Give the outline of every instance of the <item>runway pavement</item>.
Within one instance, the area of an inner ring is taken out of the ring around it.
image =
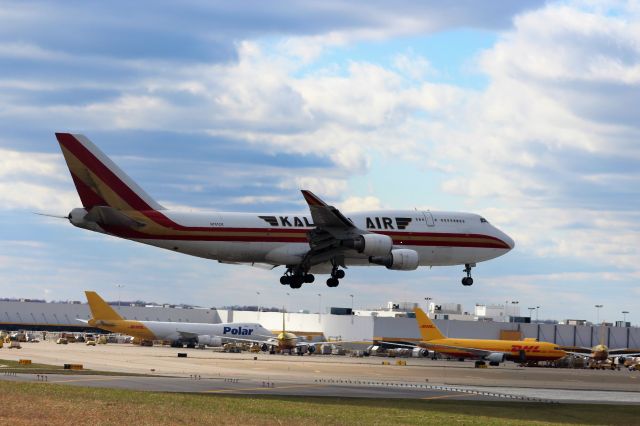
[[[83,364],[86,369],[115,372],[143,374],[165,377],[85,376],[47,376],[47,381],[74,385],[111,387],[145,390],[187,392],[380,397],[397,398],[505,399],[516,400],[604,402],[611,403],[640,403],[640,372],[529,368],[519,367],[512,363],[483,369],[475,369],[472,362],[440,361],[413,358],[405,359],[407,366],[394,365],[396,359],[378,358],[356,358],[341,356],[298,356],[243,353],[239,354],[222,353],[213,350],[183,349],[112,344],[89,347],[83,344],[56,345],[50,342],[23,344],[23,349],[0,349],[0,359],[30,359],[35,363],[61,365],[66,363]],[[0,379],[17,380],[37,380],[31,375],[21,375],[11,378],[0,374]],[[178,357],[179,352],[188,354],[186,358]],[[392,365],[381,365],[386,360]],[[486,394],[499,394],[493,397]]]
[[[191,378],[173,377],[117,376],[83,375],[56,375],[19,374],[8,376],[0,376],[0,379],[14,381],[41,382],[90,387],[101,387],[147,391],[211,394],[313,396],[422,399],[426,400],[439,399],[494,400],[512,398],[506,394],[498,394],[494,392],[466,392],[461,390],[447,389],[434,385],[408,386],[407,384],[389,383],[375,385],[338,383],[273,382],[224,378],[200,378],[196,376]],[[512,397],[518,400],[528,400],[522,397]]]

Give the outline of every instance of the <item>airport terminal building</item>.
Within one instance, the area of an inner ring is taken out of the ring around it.
[[[640,351],[640,327],[584,325],[579,321],[572,324],[559,324],[479,320],[443,319],[430,308],[430,315],[444,334],[450,337],[492,339],[515,339],[533,338],[569,347],[590,347],[599,343],[601,339],[611,348],[635,348]],[[407,307],[415,304],[395,304],[390,302],[387,309],[355,311],[353,316],[350,309],[333,309],[333,313],[284,313],[285,329],[312,340],[323,338],[365,342],[376,340],[392,340],[415,341],[420,339],[414,315]],[[30,301],[0,301],[0,330],[95,331],[79,320],[88,320],[91,316],[87,304],[78,302],[64,303],[49,303]],[[166,306],[119,306],[115,303],[114,308],[126,319],[146,321],[191,322],[200,323],[241,322],[256,322],[275,332],[282,331],[283,313],[224,309]]]

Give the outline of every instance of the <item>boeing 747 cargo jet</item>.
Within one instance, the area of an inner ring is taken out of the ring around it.
[[[285,270],[279,282],[294,289],[314,281],[314,274],[331,274],[326,282],[329,287],[337,287],[348,266],[380,265],[392,270],[414,270],[421,266],[439,266],[464,265],[463,285],[472,285],[471,269],[478,263],[501,256],[515,247],[512,239],[481,216],[470,213],[401,210],[365,212],[346,214],[327,204],[307,189],[301,192],[309,208],[309,213],[194,213],[169,211],[155,201],[91,142],[81,134],[57,133],[57,138],[83,206],[72,210],[66,217],[74,226],[191,255],[227,263],[274,267],[284,266]]]

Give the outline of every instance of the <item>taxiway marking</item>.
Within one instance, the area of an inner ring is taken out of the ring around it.
[[[458,393],[460,394],[443,395],[437,396],[433,396],[421,398],[423,400],[430,400],[441,399],[457,397],[463,397],[474,396],[470,394]]]
[[[90,378],[71,379],[59,380],[49,380],[48,383],[68,383],[73,382],[94,381],[109,381],[122,379],[121,375],[120,377],[116,377],[94,378],[96,377]]]
[[[326,385],[312,384],[302,384],[298,385],[289,385],[274,387],[257,387],[247,388],[227,389],[223,389],[204,391],[200,393],[215,393],[236,392],[250,391],[263,390],[267,390],[271,391],[281,389],[299,388],[322,387],[326,387]]]

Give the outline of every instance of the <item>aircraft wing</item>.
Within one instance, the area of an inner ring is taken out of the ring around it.
[[[418,347],[432,350],[438,353],[438,348],[451,349],[463,351],[470,353],[477,357],[482,358],[488,356],[493,353],[501,353],[510,354],[510,352],[498,351],[489,351],[481,349],[467,347],[446,345],[440,344],[435,345],[431,345],[427,343],[423,343],[420,345],[404,344],[393,342],[382,341],[378,342],[381,343],[403,347],[412,348],[416,348]]]
[[[316,227],[312,230],[308,232],[307,237],[311,248],[304,258],[301,263],[307,266],[311,266],[327,262],[333,259],[337,261],[340,265],[346,267],[344,264],[344,254],[353,250],[343,244],[343,240],[352,240],[360,235],[371,233],[358,228],[336,208],[327,204],[309,190],[301,190],[303,196],[309,207],[313,222]]]
[[[510,352],[502,351],[491,351],[475,348],[456,346],[444,345],[440,344],[434,345],[428,345],[428,344],[424,346],[427,348],[432,347],[435,352],[438,352],[438,348],[453,349],[467,352],[482,358],[488,356],[493,353],[499,353],[510,354]]]
[[[316,226],[321,228],[356,229],[355,225],[348,219],[336,208],[327,204],[310,191],[306,190],[301,190],[302,193],[308,205],[313,221]]]
[[[614,355],[619,356],[617,355],[628,356],[640,356],[640,353],[626,353],[624,352],[628,350],[627,348],[621,348],[617,349],[611,349],[607,352],[611,355]]]
[[[196,333],[183,331],[177,330],[177,332],[183,340],[184,339],[195,339],[200,335]]]
[[[225,341],[238,342],[257,343],[261,344],[262,343],[268,343],[267,340],[248,339],[244,338],[240,338],[231,336],[227,336],[213,335],[213,337],[219,337]],[[191,332],[179,331],[177,331],[181,338],[186,339],[195,339],[201,334]],[[268,336],[263,336],[266,337]]]
[[[409,344],[393,342],[383,341],[378,341],[378,343],[383,344],[396,346],[410,348],[414,348],[421,347],[420,345],[416,344]]]

